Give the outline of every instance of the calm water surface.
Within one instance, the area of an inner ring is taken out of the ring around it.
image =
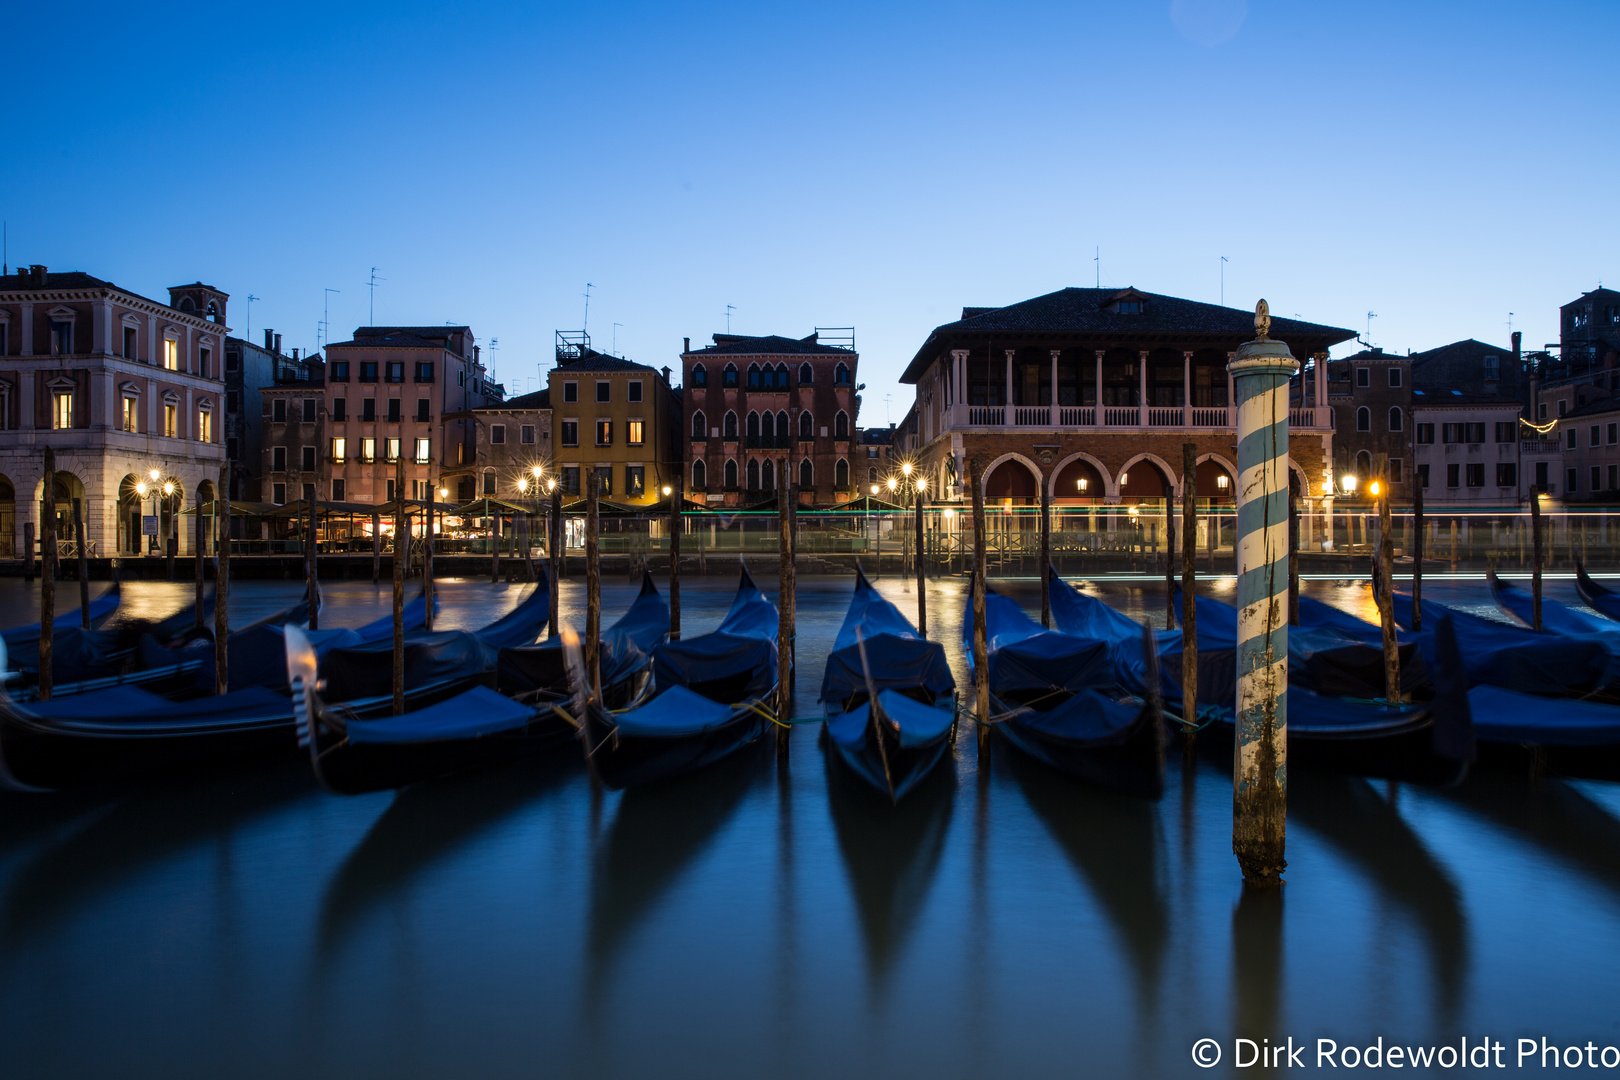
[[[1245,896],[1230,848],[1230,775],[1215,763],[1173,764],[1169,791],[1158,804],[1101,794],[1030,764],[999,744],[986,770],[965,737],[948,769],[897,811],[830,776],[815,725],[797,727],[786,764],[760,752],[656,789],[596,796],[577,761],[539,761],[393,793],[345,799],[321,793],[298,763],[228,777],[126,790],[0,799],[0,1075],[12,1077],[163,1076],[993,1077],[1229,1075],[1232,1037],[1449,1042],[1514,1038],[1620,1045],[1620,793],[1615,786],[1485,774],[1450,792],[1296,773],[1290,788],[1288,885],[1279,897]],[[852,579],[800,579],[798,714],[808,714]],[[444,584],[442,626],[480,626],[518,602],[526,589],[463,580]],[[365,583],[332,583],[324,625],[358,625],[387,611],[390,595]],[[682,616],[688,635],[714,627],[731,599],[732,578],[686,580]],[[963,681],[959,633],[965,585],[954,579],[930,585],[930,621]],[[242,622],[292,602],[294,583],[233,585],[233,619]],[[189,585],[131,583],[123,607],[133,614],[167,615],[189,598]],[[1087,585],[1127,612],[1162,617],[1163,594],[1152,582]],[[1364,583],[1310,582],[1310,593],[1365,615],[1372,610]],[[1431,581],[1425,596],[1485,612],[1484,583]],[[32,593],[0,581],[0,624],[28,621]],[[1210,1073],[1192,1066],[1190,1046],[1207,1035],[1226,1043],[1227,1059]],[[604,585],[605,621],[625,610],[636,588],[619,578]],[[563,583],[564,616],[581,616],[582,575]],[[893,577],[878,586],[910,613],[916,596]],[[1036,582],[1004,586],[1038,611]],[[1573,602],[1568,583],[1552,582],[1548,595]]]

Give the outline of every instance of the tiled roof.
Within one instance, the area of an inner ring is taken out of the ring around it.
[[[329,343],[326,348],[380,348],[421,348],[444,349],[446,345],[446,335],[435,337],[426,337],[419,334],[412,328],[388,328],[386,333],[359,335],[347,342]]]
[[[570,373],[602,373],[624,371],[640,371],[656,373],[657,369],[627,359],[616,357],[590,350],[584,357],[558,366],[555,371]]]
[[[1473,393],[1463,389],[1448,387],[1425,386],[1420,388],[1414,387],[1412,394],[1414,408],[1433,407],[1447,407],[1467,405],[1501,406],[1521,409],[1523,404],[1511,397]]]
[[[1457,358],[1476,359],[1488,354],[1495,354],[1509,361],[1513,353],[1511,349],[1493,345],[1473,339],[1466,339],[1432,349],[1414,353],[1411,357],[1414,369],[1414,379],[1422,378],[1422,374],[1419,368],[1423,365]]]
[[[1602,398],[1595,400],[1571,410],[1557,419],[1564,420],[1620,411],[1620,397]]]
[[[551,405],[549,388],[537,391],[501,402],[480,407],[484,410],[495,411],[519,411],[543,409],[549,409]]]
[[[932,359],[941,340],[980,334],[1067,334],[1118,335],[1121,339],[1134,335],[1202,335],[1240,342],[1254,337],[1254,312],[1131,289],[1068,288],[999,308],[965,307],[963,319],[934,328],[900,379],[901,383],[915,383]],[[1269,336],[1283,341],[1308,340],[1313,347],[1324,347],[1356,337],[1352,330],[1273,316]],[[1112,310],[1114,300],[1123,296],[1143,302],[1142,312],[1122,315]]]
[[[118,289],[124,292],[130,292],[112,283],[83,272],[47,272],[45,286],[34,285],[34,279],[24,272],[16,272],[0,278],[0,291],[37,291],[43,289],[76,289],[101,287]]]
[[[793,339],[775,335],[761,336],[751,336],[720,334],[713,334],[714,345],[694,350],[688,355],[796,355],[807,354],[830,355],[855,355],[850,349],[818,344],[817,334],[813,333],[806,338]]]

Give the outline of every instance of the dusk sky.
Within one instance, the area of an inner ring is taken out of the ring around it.
[[[1003,305],[1073,284],[1102,283],[1217,302],[1225,255],[1225,301],[1365,331],[1387,350],[1424,349],[1471,336],[1506,345],[1510,311],[1528,346],[1557,340],[1557,307],[1604,280],[1620,282],[1615,78],[1599,44],[1620,40],[1620,3],[1288,3],[1258,0],[1154,0],[1146,3],[705,5],[217,5],[171,10],[20,4],[10,8],[7,79],[15,116],[0,193],[11,261],[89,272],[149,295],[199,278],[230,292],[233,329],[273,327],[293,346],[314,348],[327,286],[334,341],[368,321],[367,273],[378,266],[377,323],[469,323],[512,395],[534,389],[557,329],[579,328],[589,281],[592,343],[654,366],[676,365],[682,337],[733,331],[803,336],[816,326],[854,326],[862,359],[864,427],[902,419],[912,394],[896,378],[930,330],[969,305]]]

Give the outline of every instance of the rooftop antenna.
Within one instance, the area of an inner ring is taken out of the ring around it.
[[[616,342],[616,330],[624,324],[616,322],[613,324],[612,343],[610,346],[610,354],[617,357]]]
[[[323,319],[321,324],[322,332],[318,337],[320,339],[318,347],[323,349],[329,336],[329,295],[340,290],[328,287],[323,290]]]
[[[244,332],[244,340],[251,340],[251,302],[262,299],[249,293],[246,297],[246,328]]]
[[[486,348],[491,354],[489,369],[489,378],[492,380],[496,379],[495,357],[492,354],[499,349],[498,342],[498,337],[491,337]]]
[[[1507,326],[1509,333],[1510,340],[1511,340],[1512,330],[1512,322],[1514,314],[1511,310],[1508,314]]]
[[[890,423],[890,407],[891,395],[886,393],[884,397],[885,407],[885,419],[886,425]]]
[[[374,266],[370,268],[370,277],[367,284],[370,291],[369,307],[368,312],[368,324],[374,324],[374,296],[376,284],[380,281],[386,281],[386,278],[380,278],[377,273],[378,268]]]
[[[1100,245],[1096,247],[1094,254],[1094,261],[1096,269],[1096,287],[1100,290]]]
[[[1370,310],[1367,314],[1367,320],[1366,343],[1367,347],[1371,348],[1372,344],[1370,338],[1370,324],[1372,319],[1378,317],[1376,313]]]
[[[1224,270],[1225,266],[1229,260],[1224,256],[1220,257],[1221,284],[1220,303],[1224,308]]]
[[[727,303],[726,308],[727,334],[731,332],[730,322],[731,320],[731,313],[736,310],[734,305],[728,304]]]
[[[588,330],[588,311],[590,295],[590,291],[593,287],[592,283],[587,283],[584,295],[585,302],[584,311],[584,318],[582,322],[582,331]]]

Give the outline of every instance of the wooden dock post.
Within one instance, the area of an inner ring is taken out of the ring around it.
[[[44,474],[41,531],[41,591],[40,606],[41,636],[39,650],[39,664],[38,687],[40,700],[49,700],[53,689],[53,651],[57,554],[55,482],[56,463],[54,449],[48,445],[43,449],[43,470]]]
[[[485,500],[485,509],[488,523],[487,532],[490,554],[490,584],[496,584],[499,580],[499,538],[497,528],[498,520],[495,509],[492,504],[492,499],[486,496]]]
[[[1379,515],[1379,549],[1377,555],[1380,575],[1383,583],[1379,604],[1382,628],[1382,643],[1387,701],[1395,703],[1401,700],[1398,650],[1394,615],[1395,603],[1393,572],[1393,543],[1387,456],[1381,452],[1377,457],[1375,467],[1375,494],[1377,498]]]
[[[1165,526],[1164,569],[1166,588],[1166,629],[1174,629],[1176,624],[1175,603],[1175,581],[1176,519],[1173,493],[1167,492],[1165,507]]]
[[[1289,577],[1288,594],[1288,622],[1290,626],[1299,626],[1299,579],[1300,523],[1299,500],[1290,484],[1288,500],[1288,573]]]
[[[1412,603],[1412,630],[1419,633],[1422,629],[1421,610],[1423,561],[1425,550],[1425,539],[1423,515],[1423,487],[1420,477],[1414,476],[1413,566]]]
[[[378,585],[380,580],[381,534],[380,530],[381,522],[380,513],[373,513],[371,521],[372,526],[373,556],[372,581],[374,586]]]
[[[549,525],[550,533],[548,540],[550,566],[548,630],[550,637],[557,637],[558,631],[559,583],[562,571],[562,550],[564,531],[561,513],[562,490],[559,486],[553,486]]]
[[[404,631],[404,603],[405,569],[409,546],[408,526],[404,514],[404,492],[405,473],[403,453],[396,456],[394,541],[392,547],[393,602],[392,607],[393,625],[392,676],[393,700],[393,713],[400,716],[405,710]],[[315,606],[315,598],[313,590],[310,594],[312,616]]]
[[[318,517],[315,499],[309,500],[309,522],[305,551],[307,595],[310,599],[308,626],[310,630],[318,630],[319,605],[318,565],[317,558]]]
[[[34,580],[35,572],[36,531],[34,522],[26,522],[23,527],[24,541],[24,571],[25,581],[30,583]]]
[[[1233,378],[1237,397],[1238,521],[1235,541],[1238,617],[1236,751],[1234,758],[1233,846],[1247,886],[1277,887],[1285,868],[1287,707],[1287,523],[1289,488],[1287,469],[1289,439],[1288,386],[1299,367],[1285,343],[1269,339],[1270,314],[1263,299],[1256,308],[1256,339],[1240,345],[1228,369]]]
[[[784,756],[788,753],[790,730],[786,725],[790,718],[794,685],[793,658],[792,654],[796,607],[791,505],[792,493],[785,474],[779,490],[779,604],[777,717],[782,722],[776,728],[776,748],[779,755]]]
[[[1051,560],[1050,530],[1051,526],[1051,484],[1048,478],[1042,477],[1039,481],[1041,485],[1040,516],[1039,524],[1040,532],[1040,559],[1037,574],[1041,584],[1041,620],[1043,627],[1050,629],[1051,625],[1050,596],[1050,586],[1047,570]]]
[[[1196,531],[1197,445],[1189,442],[1183,444],[1183,506],[1182,629],[1183,645],[1182,674],[1183,726],[1182,731],[1184,756],[1190,758],[1194,751],[1197,731],[1197,705],[1198,683],[1196,619],[1196,573],[1197,535]]]
[[[437,498],[436,484],[430,479],[428,490],[428,501],[424,519],[423,593],[425,604],[424,629],[432,633],[434,626],[435,579],[434,572],[435,537],[434,532]]]
[[[81,629],[90,630],[90,614],[88,560],[86,546],[86,529],[81,498],[75,497],[72,502],[77,560],[77,572],[81,609]],[[199,629],[201,625],[200,605],[201,595],[200,568],[198,589],[199,611],[197,618]],[[202,517],[199,513],[199,524]]]
[[[976,693],[977,746],[982,760],[989,752],[989,676],[987,667],[986,580],[986,547],[984,497],[981,460],[976,458],[970,462],[968,481],[971,485],[974,532],[974,562],[971,585],[971,598],[973,625],[973,653]]]
[[[1532,549],[1533,561],[1532,598],[1532,624],[1534,629],[1538,631],[1542,630],[1542,579],[1543,555],[1543,534],[1540,502],[1541,492],[1533,489],[1530,496],[1531,502]]]
[[[915,502],[915,543],[916,553],[915,566],[917,578],[918,612],[918,620],[917,627],[920,635],[926,638],[927,633],[926,580],[926,564],[924,543],[925,537],[925,514],[926,480],[919,478],[916,485]],[[1043,587],[1043,596],[1049,598]],[[1042,572],[1044,582],[1044,568]]]
[[[228,641],[229,625],[228,612],[230,521],[230,502],[228,492],[229,462],[221,465],[219,494],[216,503],[216,528],[219,534],[217,545],[214,644],[216,675],[216,693],[222,695],[228,692]]]
[[[600,574],[599,551],[599,482],[596,467],[589,467],[586,475],[587,503],[585,535],[587,590],[585,661],[590,693],[600,698],[599,654],[600,650]]]
[[[670,487],[669,531],[670,563],[669,594],[670,618],[669,640],[674,641],[679,640],[681,635],[680,616],[680,547],[683,524],[682,514],[683,506],[683,479],[678,477]]]

